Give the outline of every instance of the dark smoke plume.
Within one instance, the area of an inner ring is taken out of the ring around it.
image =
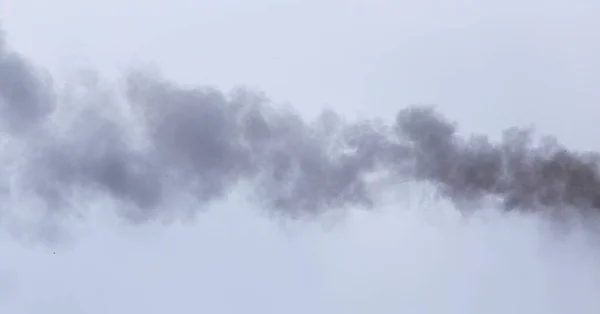
[[[74,195],[89,195],[125,204],[124,216],[132,221],[142,221],[176,214],[177,209],[168,205],[170,197],[179,193],[190,193],[198,201],[198,207],[226,196],[238,183],[251,183],[256,201],[274,213],[294,217],[314,217],[329,209],[353,206],[371,207],[375,205],[373,177],[380,174],[401,180],[410,180],[428,183],[461,208],[473,208],[483,201],[493,201],[506,210],[540,210],[571,208],[584,212],[600,210],[600,182],[598,155],[573,152],[547,138],[536,144],[529,130],[510,129],[499,143],[493,143],[481,135],[466,139],[456,136],[456,125],[441,116],[431,107],[410,107],[399,111],[394,124],[368,120],[350,123],[334,112],[327,111],[314,121],[308,123],[292,110],[273,105],[261,94],[240,90],[226,95],[214,89],[183,87],[142,71],[128,74],[122,93],[102,91],[100,87],[89,87],[94,97],[79,96],[67,97],[70,91],[59,93],[42,71],[34,67],[18,54],[10,50],[0,37],[0,120],[2,163],[2,197],[9,199],[18,196],[39,199],[46,213],[69,213],[72,207],[69,202]]]

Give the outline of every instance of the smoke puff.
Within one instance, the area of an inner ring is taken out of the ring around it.
[[[456,136],[457,126],[436,112],[433,107],[413,106],[400,110],[393,124],[372,120],[348,122],[334,112],[325,110],[318,119],[309,123],[292,110],[274,105],[259,93],[239,90],[227,95],[215,89],[183,87],[146,72],[129,73],[125,83],[122,103],[108,96],[102,104],[80,102],[77,118],[68,120],[67,132],[57,132],[56,125],[63,105],[51,82],[21,56],[10,50],[0,36],[0,128],[15,145],[22,148],[20,156],[4,167],[3,172],[13,171],[8,191],[24,191],[43,201],[46,212],[69,212],[69,199],[77,192],[92,192],[127,205],[123,215],[132,221],[144,221],[177,211],[168,202],[170,194],[192,193],[201,209],[207,203],[224,197],[240,182],[251,183],[258,202],[273,212],[294,218],[314,217],[327,210],[349,206],[371,207],[377,203],[371,176],[382,173],[397,179],[421,181],[434,185],[440,193],[461,208],[474,208],[476,203],[489,200],[500,200],[499,206],[507,210],[539,210],[569,208],[585,212],[600,209],[600,181],[597,155],[571,152],[548,137],[536,145],[531,130],[509,129],[499,143],[493,143],[483,136],[474,136],[467,139]],[[125,109],[134,117],[126,120],[108,107]],[[141,130],[144,146],[134,140],[133,128]]]
[[[15,131],[19,132],[31,126],[32,123],[39,122],[53,107],[55,100],[51,88],[51,82],[36,74],[34,69],[24,58],[9,50],[0,32],[0,113],[3,124]]]

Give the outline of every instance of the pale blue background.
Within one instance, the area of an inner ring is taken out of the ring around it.
[[[442,112],[461,123],[463,132],[483,132],[495,137],[507,126],[534,124],[540,132],[553,134],[577,149],[600,149],[597,139],[600,96],[600,42],[598,38],[600,2],[592,0],[556,1],[478,1],[298,0],[294,1],[174,0],[168,1],[0,0],[0,17],[10,45],[55,74],[58,85],[72,78],[75,70],[85,66],[100,70],[106,78],[115,79],[128,66],[148,63],[162,69],[166,76],[182,83],[214,85],[226,89],[242,84],[261,89],[278,102],[288,102],[309,117],[326,105],[353,117],[376,116],[391,118],[398,108],[414,103],[437,104]],[[110,214],[97,214],[91,222],[71,228],[71,240],[56,248],[28,245],[2,233],[0,267],[0,312],[5,313],[426,313],[474,314],[479,313],[600,313],[600,266],[597,245],[586,241],[580,233],[560,237],[540,227],[533,217],[500,217],[489,214],[468,223],[459,223],[446,205],[415,201],[427,193],[412,191],[410,200],[392,202],[378,213],[353,215],[346,223],[333,228],[289,225],[284,228],[255,217],[252,206],[235,198],[218,205],[191,224],[157,225],[134,228],[119,225]],[[103,204],[80,204],[102,210]]]

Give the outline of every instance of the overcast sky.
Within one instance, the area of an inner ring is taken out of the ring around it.
[[[429,1],[345,0],[172,1],[0,0],[0,20],[9,44],[38,65],[49,69],[60,84],[79,68],[92,68],[113,81],[129,66],[154,66],[179,83],[216,86],[225,90],[243,84],[263,91],[276,102],[288,103],[309,117],[329,106],[352,117],[369,116],[391,117],[401,108],[414,103],[436,104],[445,115],[459,122],[463,133],[480,132],[494,136],[507,127],[533,125],[542,133],[552,134],[577,149],[600,149],[594,138],[600,131],[596,121],[600,99],[600,45],[596,32],[600,27],[600,2],[589,0],[559,1]],[[0,311],[8,313],[364,313],[596,313],[600,310],[600,253],[580,232],[559,236],[545,229],[535,217],[503,216],[487,212],[469,223],[459,220],[446,203],[419,202],[425,193],[412,192],[372,213],[357,212],[336,227],[293,224],[281,226],[254,215],[261,210],[235,198],[218,204],[190,224],[124,226],[106,212],[72,226],[69,241],[55,247],[29,244],[3,232],[0,265]],[[100,209],[103,204],[80,204]]]

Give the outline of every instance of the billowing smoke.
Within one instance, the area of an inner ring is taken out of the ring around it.
[[[73,195],[89,195],[125,204],[124,217],[136,222],[177,214],[176,206],[168,203],[171,197],[180,193],[192,194],[199,209],[210,202],[224,197],[239,184],[248,183],[258,203],[273,213],[294,218],[315,217],[330,209],[352,206],[371,207],[377,204],[375,189],[377,177],[424,182],[430,184],[460,208],[473,208],[482,202],[493,202],[507,210],[551,210],[568,208],[586,212],[600,209],[600,181],[597,155],[572,152],[550,139],[535,141],[530,131],[521,129],[507,130],[499,143],[492,143],[485,136],[458,137],[455,124],[438,114],[433,107],[414,106],[400,110],[393,124],[372,120],[347,122],[338,114],[327,110],[312,122],[307,122],[291,109],[274,105],[259,93],[240,90],[227,94],[211,88],[183,87],[143,71],[131,72],[120,87],[111,92],[95,86],[81,96],[74,89],[59,93],[46,74],[32,65],[0,40],[0,122],[2,153],[2,198],[25,197],[39,200],[44,211],[51,213],[69,213]]]

